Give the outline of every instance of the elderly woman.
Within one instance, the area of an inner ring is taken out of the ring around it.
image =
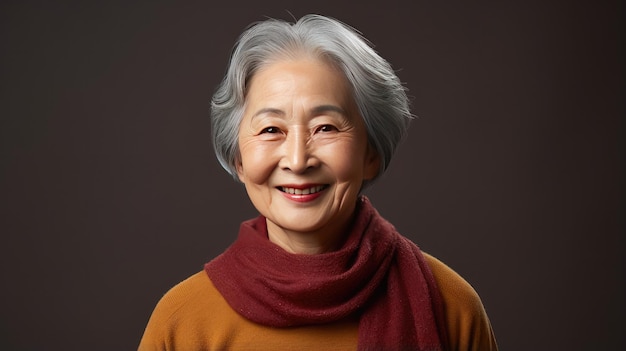
[[[469,284],[444,264],[421,250],[381,217],[360,191],[384,172],[411,119],[406,93],[394,71],[354,30],[333,19],[309,14],[293,24],[271,19],[254,25],[243,33],[235,47],[226,76],[212,99],[213,144],[222,167],[242,182],[260,216],[242,223],[235,243],[201,271],[171,289],[155,307],[138,349],[144,350],[496,350],[495,340],[481,301]]]

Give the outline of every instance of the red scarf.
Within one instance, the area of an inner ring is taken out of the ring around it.
[[[359,350],[445,350],[446,333],[443,321],[443,305],[431,271],[418,247],[398,233],[393,226],[379,215],[367,198],[361,197],[357,206],[357,214],[343,248],[333,252],[316,255],[290,254],[268,240],[266,222],[263,216],[242,223],[237,241],[221,255],[205,265],[205,270],[216,287],[233,309],[246,318],[257,323],[274,327],[288,327],[329,323],[351,316],[359,315]]]

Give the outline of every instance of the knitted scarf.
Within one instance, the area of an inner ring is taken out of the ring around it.
[[[357,213],[344,245],[337,251],[315,255],[290,254],[268,240],[266,222],[263,216],[241,223],[238,239],[224,253],[205,265],[205,270],[215,286],[234,310],[251,321],[273,327],[288,327],[330,323],[351,316],[359,316],[358,350],[445,350],[446,334],[443,319],[443,305],[431,271],[418,247],[398,233],[393,226],[379,215],[366,197],[360,197],[356,209]]]

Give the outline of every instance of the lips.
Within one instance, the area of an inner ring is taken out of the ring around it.
[[[316,185],[314,186],[300,187],[280,186],[277,188],[281,191],[285,193],[296,195],[308,195],[317,193],[321,191],[327,187],[327,185]]]
[[[308,195],[318,193],[323,190],[328,186],[326,185],[312,185],[314,186],[305,187],[301,187],[279,186],[277,189],[281,191],[288,194],[299,195]]]

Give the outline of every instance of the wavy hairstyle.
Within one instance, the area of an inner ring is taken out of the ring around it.
[[[218,87],[211,101],[211,109],[213,145],[218,159],[223,168],[237,179],[236,164],[239,156],[238,133],[245,107],[245,99],[250,79],[262,66],[287,58],[293,58],[303,54],[325,60],[343,72],[352,90],[353,97],[366,126],[370,146],[374,148],[380,158],[380,167],[377,178],[387,169],[396,148],[405,135],[412,117],[405,89],[388,62],[376,53],[365,38],[356,30],[337,20],[319,15],[307,15],[294,23],[273,19],[255,23],[246,29],[239,38],[233,50],[225,77]]]

